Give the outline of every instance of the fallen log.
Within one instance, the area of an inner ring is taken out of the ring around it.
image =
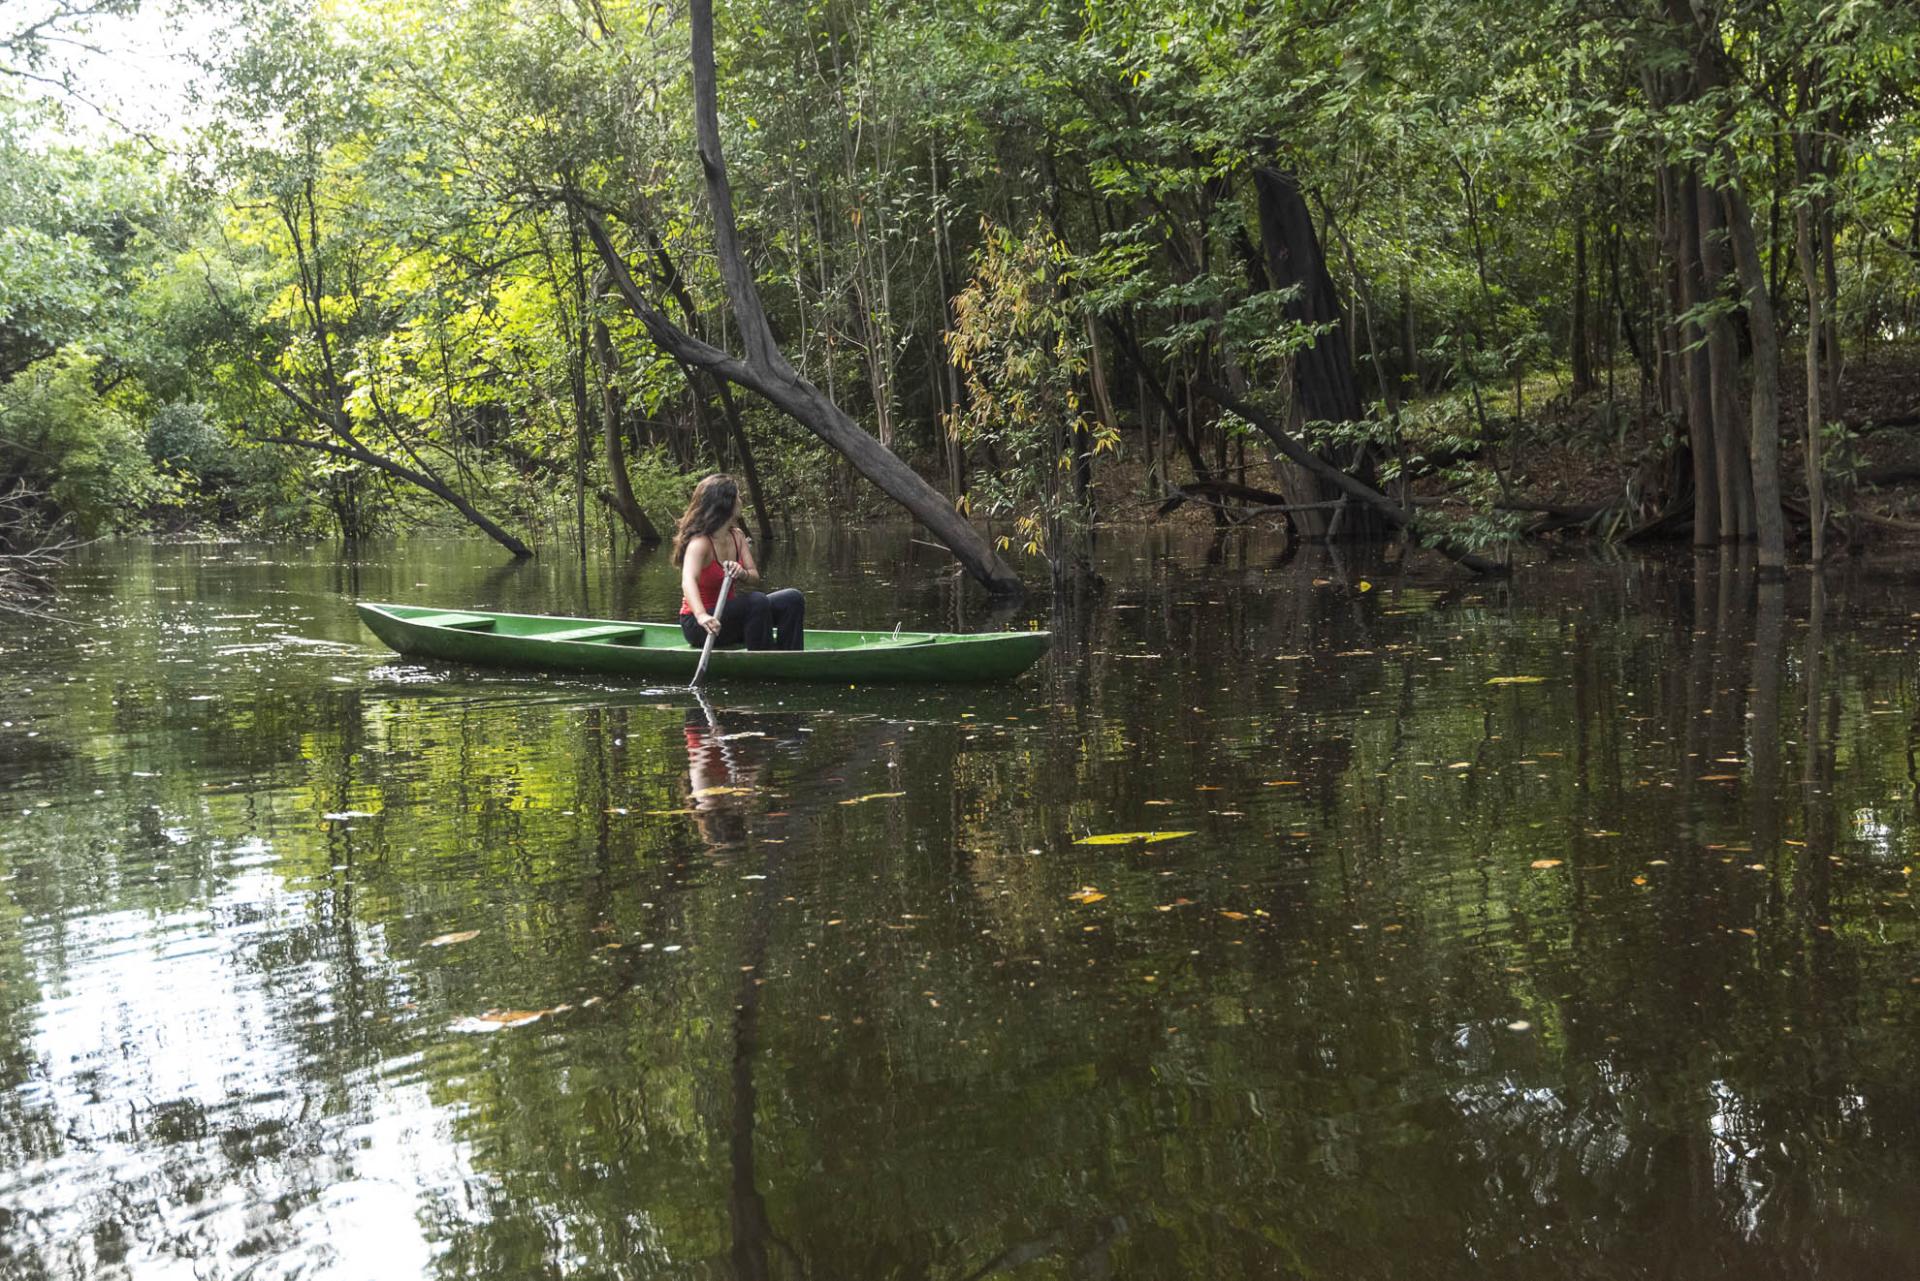
[[[1423,536],[1416,519],[1385,495],[1308,451],[1265,411],[1233,394],[1225,387],[1206,379],[1196,379],[1193,384],[1200,392],[1260,430],[1284,456],[1378,515],[1388,527],[1405,531],[1419,540]],[[1472,552],[1443,534],[1428,545],[1475,573],[1487,575],[1506,575],[1507,568]]]
[[[1187,484],[1168,486],[1168,495],[1156,514],[1163,516],[1169,514],[1188,501],[1215,498],[1239,499],[1244,503],[1270,508],[1285,506],[1288,501],[1285,495],[1230,481],[1202,479]]]
[[[1902,463],[1879,464],[1859,469],[1854,478],[1859,486],[1876,488],[1920,480],[1920,462],[1904,462]]]

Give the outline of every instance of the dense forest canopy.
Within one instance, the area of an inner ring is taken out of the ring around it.
[[[991,588],[1079,565],[1083,532],[1138,497],[1208,506],[1219,520],[1280,507],[1304,536],[1365,536],[1400,529],[1481,569],[1542,524],[1756,542],[1763,567],[1860,532],[1862,440],[1887,422],[1850,404],[1858,362],[1908,340],[1920,281],[1920,14],[1903,4],[1315,0],[1157,5],[1105,0],[753,0],[664,4],[592,0],[241,0],[196,12],[222,35],[197,50],[190,130],[79,129],[88,107],[63,62],[105,23],[161,21],[129,0],[55,0],[0,30],[0,552],[110,529],[204,524],[361,537],[427,523],[471,523],[519,555],[546,541],[654,537],[702,470],[738,470],[762,526],[902,503]],[[1543,450],[1581,478],[1582,505],[1545,492]]]

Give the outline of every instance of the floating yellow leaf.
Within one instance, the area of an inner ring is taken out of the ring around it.
[[[1087,886],[1068,896],[1070,900],[1084,904],[1088,904],[1099,901],[1107,897],[1104,893],[1091,886]]]
[[[1362,593],[1370,592],[1374,586],[1370,581],[1362,579],[1357,582],[1357,590]]]
[[[445,934],[429,940],[426,946],[433,947],[439,947],[466,942],[478,936],[479,930],[469,930],[460,932]]]
[[[1236,921],[1243,921],[1249,919],[1248,914],[1236,911],[1228,910],[1221,910],[1219,914],[1228,919]]]
[[[1283,787],[1302,786],[1301,780],[1287,779],[1267,781],[1264,785],[1268,787]]]
[[[562,1004],[546,1009],[537,1010],[491,1009],[481,1015],[460,1020],[451,1025],[449,1030],[457,1032],[491,1032],[528,1024],[548,1015],[558,1014],[574,1008],[569,1004]]]
[[[1492,678],[1485,683],[1491,686],[1518,685],[1544,683],[1547,677],[1535,675],[1512,675]]]
[[[1699,781],[1706,782],[1720,782],[1737,781],[1740,776],[1733,774],[1712,774],[1700,776]]]
[[[1531,869],[1541,870],[1553,868],[1562,865],[1563,859],[1544,858],[1533,861],[1530,865]]]
[[[1648,884],[1648,878],[1643,875],[1637,875],[1632,878],[1632,883],[1637,886],[1643,886]]]
[[[1145,831],[1093,835],[1074,841],[1075,845],[1117,845],[1135,843],[1152,843],[1191,836],[1195,833],[1191,831]]]
[[[533,1021],[555,1011],[551,1009],[539,1010],[501,1010],[495,1009],[478,1016],[484,1021],[509,1025],[514,1025]]]
[[[863,803],[871,800],[897,798],[907,794],[903,791],[892,791],[868,794],[839,801],[843,805],[851,805]]]

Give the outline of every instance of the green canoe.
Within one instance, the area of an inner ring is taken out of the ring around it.
[[[701,652],[687,643],[679,625],[357,603],[362,621],[386,644],[403,655],[474,664],[617,674],[680,682],[691,680]],[[972,682],[1010,678],[1024,671],[1048,648],[1051,633],[1038,631],[967,634],[833,631],[808,628],[804,651],[715,649],[706,678],[715,681],[750,679],[849,682]]]

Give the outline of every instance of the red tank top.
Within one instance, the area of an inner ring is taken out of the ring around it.
[[[724,570],[719,560],[710,560],[697,577],[696,583],[703,605],[708,613],[712,613],[716,607],[721,584],[724,578]],[[693,613],[692,605],[683,597],[680,613],[686,615]]]
[[[715,609],[725,572],[711,538],[709,542],[710,554],[714,556],[700,572],[696,584],[704,607],[710,614]],[[734,552],[739,552],[744,536],[737,528],[732,538]],[[684,616],[693,613],[692,605],[683,597],[680,614]]]

